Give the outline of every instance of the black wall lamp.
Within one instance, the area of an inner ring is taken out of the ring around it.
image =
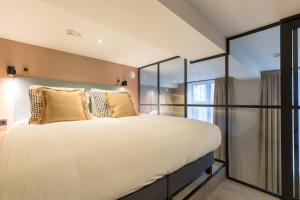
[[[122,84],[121,82],[122,86],[127,86],[127,81],[125,80],[126,81],[122,81]]]
[[[16,70],[14,66],[7,66],[7,75],[10,77],[14,77],[16,74]]]

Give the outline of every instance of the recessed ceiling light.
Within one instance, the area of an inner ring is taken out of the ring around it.
[[[66,29],[66,34],[71,36],[80,37],[81,37],[81,34],[78,32],[72,29]]]
[[[96,41],[100,44],[103,42],[101,41],[103,40],[99,39]]]

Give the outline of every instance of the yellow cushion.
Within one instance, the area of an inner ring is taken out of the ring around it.
[[[137,115],[136,111],[135,111],[131,96],[130,95],[129,93],[123,92],[121,93],[107,93],[107,102],[109,109],[110,117],[118,118],[119,117],[133,116]]]
[[[85,94],[83,90],[60,90],[45,88],[41,88],[43,95],[43,99],[45,107],[43,111],[42,120],[41,118],[41,123],[47,123],[64,121],[86,120],[91,118],[86,105],[87,104]]]

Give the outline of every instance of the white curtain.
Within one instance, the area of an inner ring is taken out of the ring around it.
[[[215,158],[226,161],[226,134],[225,136],[226,127],[225,108],[223,107],[214,107],[214,111],[213,118],[214,118],[213,123],[219,126],[222,136],[222,141],[221,145],[215,152]],[[226,104],[225,83],[225,78],[220,78],[215,80],[214,100],[214,104],[217,105],[224,105]],[[233,78],[229,77],[228,80],[228,103],[231,104],[233,103]],[[231,127],[231,125],[230,127],[231,119],[229,119],[229,131]]]
[[[281,116],[280,109],[261,109],[260,112],[260,175],[263,187],[268,190],[275,193],[281,193]],[[260,105],[280,105],[281,92],[280,87],[280,70],[274,71],[267,71],[261,73],[260,89]]]

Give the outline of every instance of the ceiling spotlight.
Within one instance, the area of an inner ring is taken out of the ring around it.
[[[96,41],[100,44],[103,42],[101,41],[103,40],[99,39]]]
[[[66,34],[71,36],[80,37],[81,37],[81,34],[78,32],[72,29],[66,29]]]

